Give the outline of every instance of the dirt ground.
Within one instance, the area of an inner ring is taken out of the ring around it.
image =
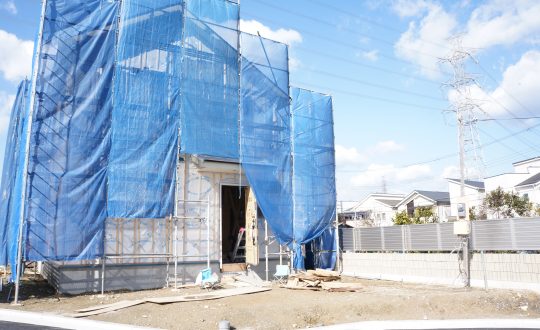
[[[463,289],[437,286],[405,284],[396,282],[342,278],[343,282],[360,282],[365,288],[360,292],[336,292],[292,290],[278,287],[274,285],[271,291],[222,299],[196,302],[185,302],[166,305],[144,304],[109,313],[91,317],[91,319],[169,329],[217,329],[220,320],[229,320],[232,326],[238,329],[291,329],[367,320],[435,319],[480,318],[540,318],[540,295],[526,291]],[[26,280],[22,288],[23,307],[15,307],[5,303],[9,289],[5,287],[1,295],[0,308],[16,308],[21,310],[45,312],[59,314],[71,313],[80,308],[132,299],[190,294],[202,292],[199,288],[181,289],[177,291],[165,289],[134,292],[110,293],[101,298],[94,294],[71,296],[57,295],[54,290],[43,281],[30,281]]]

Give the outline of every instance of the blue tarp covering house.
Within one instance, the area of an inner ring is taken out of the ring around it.
[[[23,259],[29,261],[98,259],[103,253],[105,221],[110,218],[163,218],[173,213],[175,201],[176,169],[180,158],[186,155],[200,155],[240,163],[263,214],[279,242],[295,251],[295,268],[304,268],[301,246],[319,237],[326,250],[333,250],[332,222],[335,218],[335,173],[332,102],[329,96],[289,86],[288,45],[238,31],[239,5],[234,0],[46,0],[35,50],[34,80],[21,83],[12,111],[1,183],[0,233],[1,237],[0,264],[13,266],[17,263],[18,243],[20,237]],[[324,267],[332,268],[336,258],[325,258]]]

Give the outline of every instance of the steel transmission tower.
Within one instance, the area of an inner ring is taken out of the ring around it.
[[[483,112],[479,104],[479,100],[472,99],[471,86],[477,85],[474,76],[466,71],[466,62],[469,60],[476,61],[469,50],[464,48],[462,44],[461,36],[456,36],[449,39],[453,45],[451,53],[448,57],[441,59],[441,62],[448,63],[452,69],[453,77],[442,86],[449,90],[450,112],[454,113],[457,119],[459,150],[459,161],[461,188],[461,197],[464,197],[465,180],[472,179],[482,179],[485,171],[485,166],[483,160],[477,126],[478,119],[477,115]]]

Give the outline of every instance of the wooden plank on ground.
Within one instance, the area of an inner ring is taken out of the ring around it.
[[[206,293],[178,296],[148,298],[140,299],[131,301],[127,300],[116,303],[104,305],[99,305],[83,309],[76,310],[77,313],[67,315],[73,317],[83,317],[97,315],[118,310],[145,303],[165,304],[181,302],[198,301],[217,299],[240,295],[257,293],[271,290],[271,288],[265,287],[247,287],[243,288],[238,288],[219,290]]]

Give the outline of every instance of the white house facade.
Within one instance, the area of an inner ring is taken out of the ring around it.
[[[402,199],[397,205],[397,211],[401,212],[405,211],[410,217],[414,216],[415,209],[419,207],[428,207],[432,209],[434,216],[435,214],[439,222],[447,222],[450,215],[450,196],[448,192],[415,190]]]
[[[381,226],[389,226],[393,225],[393,219],[396,213],[397,209],[396,205],[403,199],[404,195],[400,194],[376,193],[372,193],[352,207],[344,211],[343,215],[346,219],[346,223],[352,227]]]
[[[534,206],[540,205],[540,157],[536,157],[513,163],[514,172],[510,173],[505,173],[486,178],[484,182],[485,184],[485,192],[488,193],[500,187],[502,189],[507,192],[511,192],[527,197]],[[493,218],[494,216],[488,213],[488,218]]]

